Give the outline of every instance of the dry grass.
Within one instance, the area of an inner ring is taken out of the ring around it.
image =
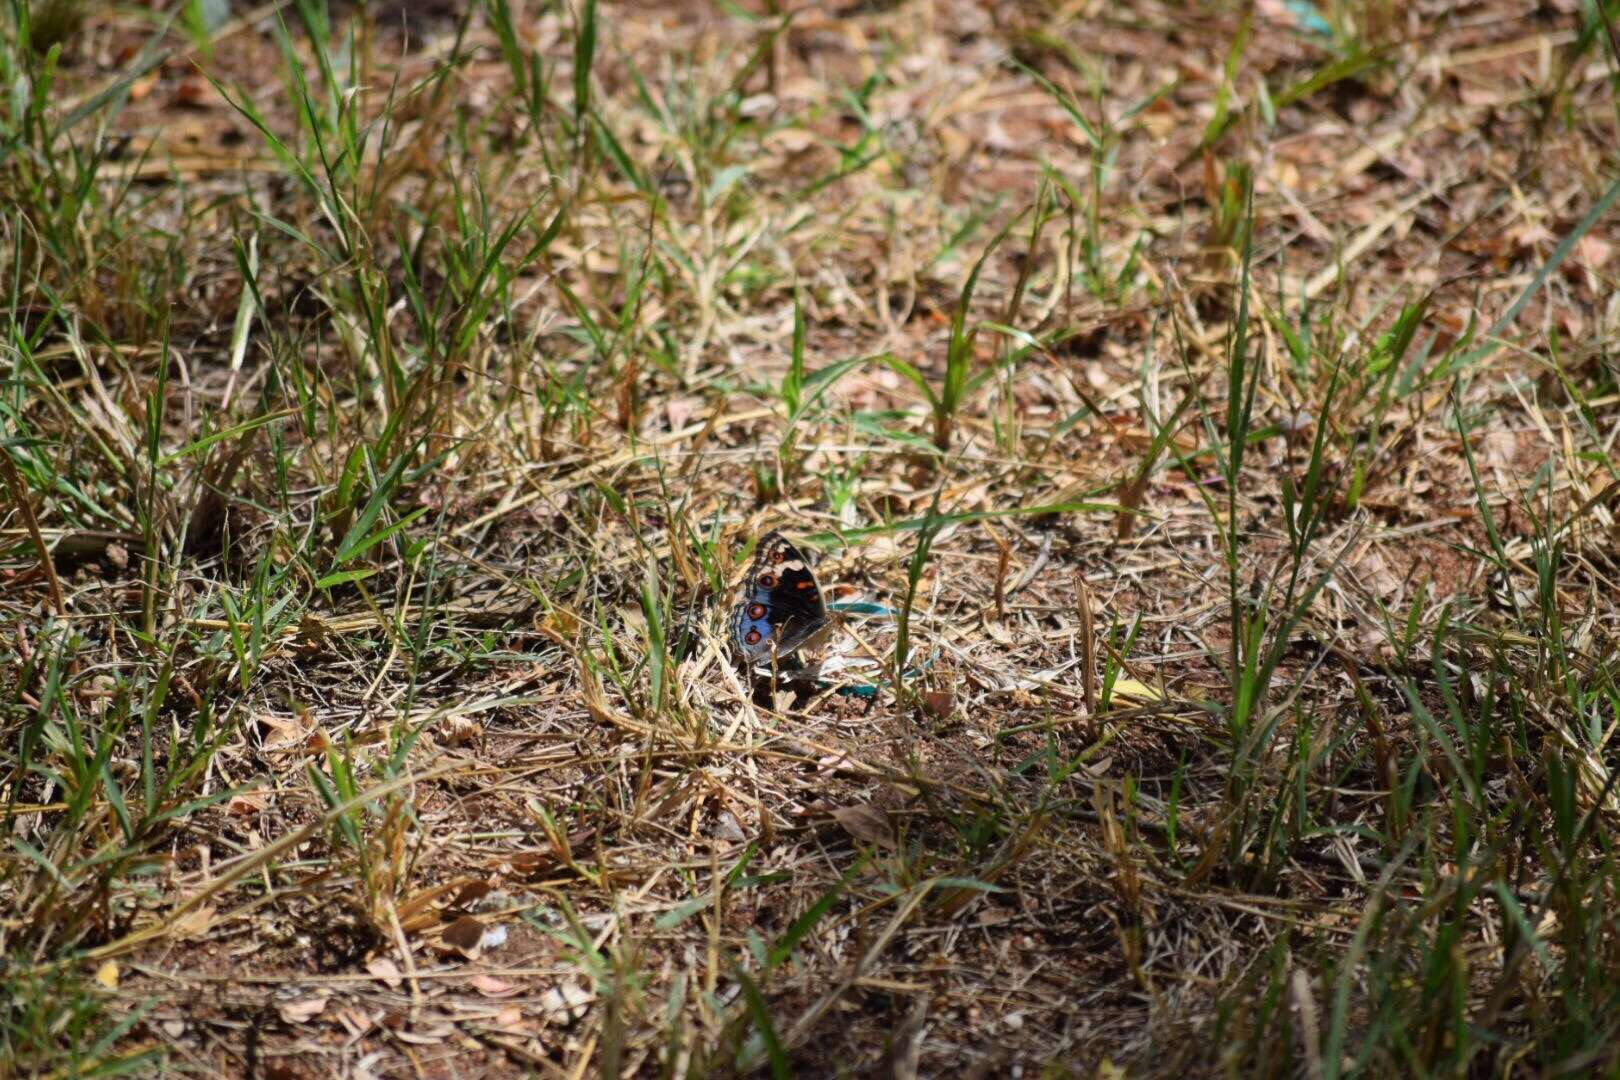
[[[257,1076],[702,1075],[1549,1074],[1617,1069],[1617,680],[1614,228],[1618,63],[1606,14],[1576,2],[1155,4],[917,1],[826,6],[549,4],[130,6],[40,0],[10,3],[0,44],[0,438],[0,673],[0,1077],[177,1070]],[[772,693],[726,661],[719,609],[753,539],[774,526],[810,544],[843,623],[812,688]]]

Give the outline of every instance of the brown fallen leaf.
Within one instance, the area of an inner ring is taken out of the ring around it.
[[[922,696],[922,703],[925,710],[934,717],[941,720],[948,719],[955,707],[956,703],[954,694],[948,691],[937,691],[926,691]]]
[[[489,998],[501,998],[508,997],[524,992],[522,987],[505,981],[489,974],[482,973],[469,978],[469,984],[483,996]]]
[[[514,1004],[510,1004],[501,1008],[493,1020],[493,1026],[500,1030],[511,1033],[532,1034],[537,1030],[537,1025],[532,1021],[526,1019],[522,1006]]]
[[[1600,269],[1608,263],[1613,254],[1614,246],[1598,236],[1590,234],[1581,238],[1576,245],[1576,253],[1580,260],[1593,269]]]
[[[391,989],[396,989],[403,985],[400,970],[393,960],[385,956],[377,956],[368,961],[365,966],[367,971],[381,981]]]
[[[557,862],[554,854],[550,852],[520,852],[508,858],[508,864],[515,875],[522,877],[532,876],[544,869],[550,868]]]
[[[217,911],[216,907],[209,905],[203,905],[179,917],[171,926],[170,931],[173,937],[181,939],[199,937],[207,932]]]
[[[454,1034],[454,1029],[451,1025],[442,1023],[413,1029],[394,1031],[394,1037],[403,1042],[424,1046],[439,1045],[447,1041]]]
[[[282,1003],[277,1006],[277,1010],[283,1021],[291,1025],[306,1023],[323,1013],[328,1003],[327,997],[309,997]]]
[[[252,816],[258,814],[268,807],[268,796],[263,792],[251,791],[238,794],[228,800],[226,806],[226,812],[233,816]]]
[[[887,815],[883,810],[870,804],[861,804],[853,806],[834,808],[830,815],[852,836],[858,840],[891,848],[895,846],[893,830]]]
[[[375,1026],[375,1022],[372,1017],[357,1009],[348,1007],[344,1007],[338,1011],[338,1018],[350,1032],[351,1037],[358,1038]]]
[[[468,908],[479,902],[491,892],[494,887],[492,883],[486,880],[473,880],[465,883],[457,891],[451,903],[454,908]]]
[[[472,954],[476,952],[483,937],[484,927],[482,921],[470,916],[461,916],[446,926],[441,935],[444,943],[465,953]]]
[[[315,722],[308,712],[301,710],[297,715],[288,717],[262,713],[255,716],[255,726],[262,750],[269,752],[293,749],[301,747],[309,733],[315,728]]]

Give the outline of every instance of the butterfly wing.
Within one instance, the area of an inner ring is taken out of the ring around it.
[[[773,531],[760,540],[754,561],[743,580],[738,601],[732,610],[729,622],[733,646],[749,664],[772,654],[785,658],[800,648],[828,624],[827,612],[818,586],[805,555],[781,534]]]

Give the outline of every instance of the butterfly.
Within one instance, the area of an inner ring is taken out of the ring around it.
[[[740,585],[738,598],[730,612],[728,626],[732,647],[747,665],[772,657],[781,660],[816,642],[831,623],[819,588],[805,555],[779,532],[773,530],[760,540],[753,562]]]

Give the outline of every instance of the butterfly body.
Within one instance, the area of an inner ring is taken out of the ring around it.
[[[744,577],[727,623],[733,649],[748,666],[773,657],[782,661],[815,642],[831,624],[820,590],[805,555],[779,532],[772,531],[760,540],[751,566]]]

